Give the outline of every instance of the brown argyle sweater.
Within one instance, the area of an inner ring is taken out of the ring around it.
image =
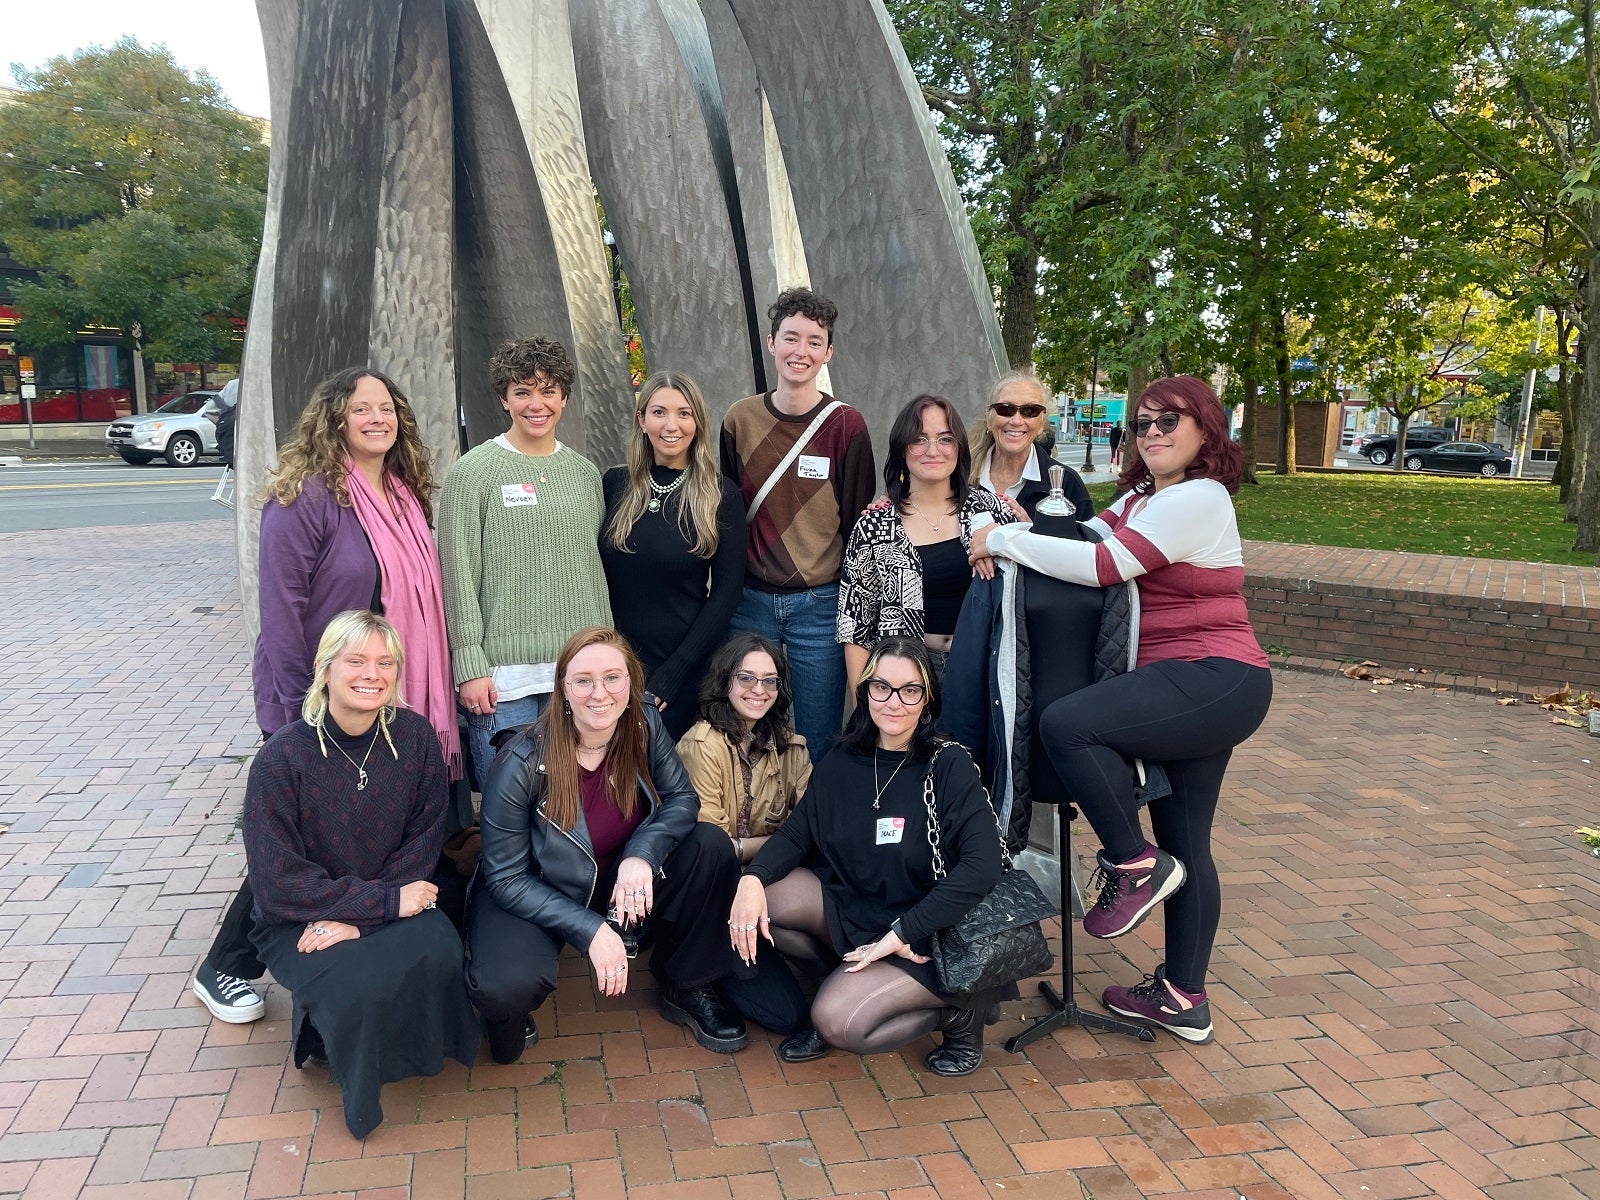
[[[846,535],[877,492],[870,435],[858,410],[843,404],[830,415],[767,496],[749,529],[746,585],[767,592],[794,592],[838,581]],[[721,438],[722,470],[739,488],[747,510],[765,481],[810,425],[818,409],[832,400],[824,394],[816,407],[794,417],[777,411],[770,392],[737,401],[724,417]]]

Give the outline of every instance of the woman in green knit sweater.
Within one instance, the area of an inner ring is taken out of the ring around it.
[[[506,433],[474,448],[455,463],[440,494],[438,538],[443,570],[445,612],[458,699],[466,714],[473,765],[480,791],[488,776],[495,733],[531,723],[541,713],[555,686],[554,665],[559,649],[578,628],[613,624],[597,540],[605,511],[599,470],[585,458],[559,442],[555,433],[576,373],[566,350],[552,339],[528,338],[503,344],[490,360],[488,373],[511,423]]]

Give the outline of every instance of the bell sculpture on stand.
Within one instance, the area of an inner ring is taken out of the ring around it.
[[[1075,515],[1076,507],[1065,498],[1063,487],[1064,469],[1060,464],[1054,464],[1048,470],[1051,489],[1048,497],[1038,505],[1037,512],[1041,515],[1063,517],[1069,517]]]

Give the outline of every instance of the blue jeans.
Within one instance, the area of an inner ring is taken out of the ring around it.
[[[838,588],[836,583],[796,592],[768,593],[746,587],[730,625],[730,632],[752,632],[772,640],[785,650],[794,692],[794,721],[797,731],[805,737],[813,764],[829,751],[841,729],[846,681],[842,648],[836,639]]]
[[[494,734],[504,729],[520,727],[531,723],[539,717],[550,700],[550,693],[540,693],[507,701],[501,699],[493,713],[481,714],[465,713],[469,734],[469,747],[472,758],[472,766],[478,791],[483,792],[495,754],[491,740]]]

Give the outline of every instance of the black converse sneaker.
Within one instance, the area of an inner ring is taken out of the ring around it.
[[[246,980],[219,972],[204,962],[197,970],[192,983],[192,991],[214,1017],[226,1023],[239,1024],[254,1022],[264,1015],[264,1000]]]

